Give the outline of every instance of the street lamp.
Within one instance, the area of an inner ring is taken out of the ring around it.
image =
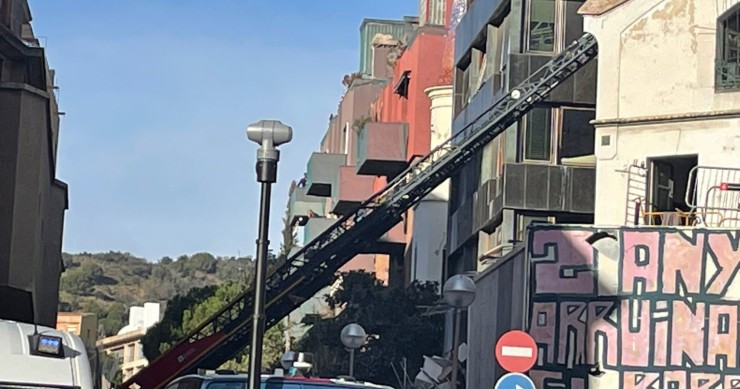
[[[352,323],[345,326],[341,331],[340,338],[344,346],[348,348],[350,353],[349,370],[349,376],[354,377],[354,354],[355,350],[361,347],[366,342],[367,335],[363,327],[356,323]]]
[[[451,277],[446,281],[443,287],[443,300],[455,309],[455,320],[453,328],[452,371],[451,382],[452,388],[457,388],[458,362],[458,354],[462,311],[471,305],[475,299],[476,295],[476,284],[470,277],[460,274]]]
[[[265,327],[265,284],[267,265],[267,258],[269,243],[268,235],[271,186],[277,180],[277,165],[280,153],[276,147],[292,141],[292,128],[276,120],[262,120],[248,126],[246,133],[249,140],[259,144],[256,166],[257,181],[261,183],[261,193],[258,236],[257,243],[256,269],[254,277],[254,307],[252,325],[252,335],[250,351],[249,389],[260,389],[263,336]]]

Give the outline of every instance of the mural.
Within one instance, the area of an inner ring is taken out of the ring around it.
[[[539,346],[539,364],[529,373],[538,388],[656,388],[676,389],[691,388],[740,388],[740,372],[737,341],[740,300],[740,284],[736,276],[740,267],[740,232],[727,230],[622,228],[605,232],[611,235],[590,244],[586,240],[598,230],[593,229],[547,226],[530,229],[528,254],[532,264],[532,286],[528,330]]]

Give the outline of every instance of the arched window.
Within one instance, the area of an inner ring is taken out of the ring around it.
[[[740,6],[735,6],[719,18],[718,35],[718,49],[716,67],[716,88],[722,90],[740,90]]]

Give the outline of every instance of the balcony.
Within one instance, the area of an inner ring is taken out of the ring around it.
[[[399,123],[367,122],[360,132],[358,140],[357,173],[361,175],[381,176],[394,177],[405,169],[408,165],[406,159],[406,149],[408,134],[408,123]]]
[[[451,215],[450,228],[450,251],[454,252],[479,231],[493,233],[501,223],[503,209],[522,210],[545,213],[549,215],[568,214],[594,214],[595,168],[557,165],[546,165],[522,163],[510,163],[504,165],[504,172],[501,178],[486,181],[476,192]]]
[[[289,202],[288,209],[291,225],[298,225],[303,226],[305,225],[310,213],[312,213],[316,216],[325,216],[326,199],[321,197],[308,195],[306,187],[296,187],[290,197]]]
[[[335,176],[335,181],[331,186],[331,194],[333,206],[332,212],[338,215],[343,215],[352,211],[374,193],[374,184],[376,177],[359,175],[354,166],[341,166]]]
[[[550,96],[544,101],[563,103],[574,103],[592,105],[596,103],[597,59],[588,64],[554,89]],[[526,54],[511,54],[509,58],[510,70],[509,69],[510,85],[518,85],[543,66],[554,57],[547,55],[524,53]]]
[[[336,179],[337,173],[340,167],[346,164],[346,154],[324,153],[313,152],[309,160],[307,166],[306,194],[313,196],[328,197],[332,196],[332,184]]]
[[[405,244],[405,239],[403,227],[403,221],[392,228],[378,239],[377,243],[366,250],[362,250],[362,254],[389,254],[394,253],[403,248]],[[308,243],[317,237],[339,220],[320,217],[314,217],[308,219],[304,229],[304,242]]]
[[[459,64],[463,59],[469,55],[470,49],[475,41],[478,40],[482,33],[487,29],[487,25],[493,20],[501,18],[508,9],[510,1],[500,0],[488,0],[484,1],[474,1],[468,7],[468,9],[455,30],[455,51],[454,56],[455,64]]]

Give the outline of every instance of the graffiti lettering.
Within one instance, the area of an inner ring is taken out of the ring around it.
[[[591,246],[585,240],[597,230],[550,226],[533,228],[530,232],[528,254],[532,267],[533,284],[528,329],[539,347],[539,360],[531,375],[537,387],[542,389],[603,387],[608,388],[740,388],[740,372],[737,337],[740,332],[740,266],[740,233],[727,231],[623,228],[609,232],[618,239],[605,238]],[[611,244],[614,249],[604,249]]]

